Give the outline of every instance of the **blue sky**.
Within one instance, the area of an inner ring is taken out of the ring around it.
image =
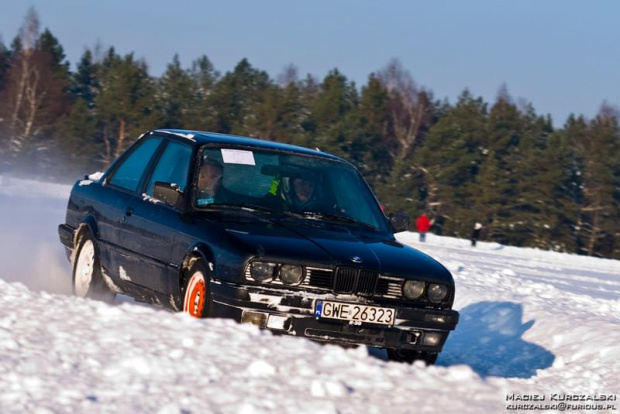
[[[522,98],[532,103],[539,114],[552,114],[555,126],[562,126],[570,112],[594,117],[604,101],[620,106],[620,1],[524,0],[510,2],[497,0],[426,1],[408,0],[375,1],[355,0],[270,1],[126,0],[85,1],[81,0],[0,0],[0,34],[5,44],[10,44],[31,5],[37,9],[43,27],[48,27],[61,42],[70,61],[74,66],[86,47],[92,47],[98,40],[105,46],[114,46],[119,53],[133,52],[147,61],[152,75],[160,75],[177,52],[184,66],[205,53],[222,73],[230,70],[245,56],[253,65],[275,77],[291,62],[297,66],[301,75],[309,73],[321,79],[331,69],[336,67],[359,86],[365,83],[369,74],[379,70],[392,58],[398,58],[418,83],[433,91],[436,98],[448,98],[452,103],[465,87],[489,102],[494,101],[498,89],[504,82],[515,100]]]

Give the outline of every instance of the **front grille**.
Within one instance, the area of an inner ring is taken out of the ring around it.
[[[378,278],[378,274],[376,272],[364,270],[361,270],[358,279],[358,285],[357,292],[362,295],[368,296],[374,294],[376,287]]]
[[[356,294],[363,296],[373,296],[397,299],[402,297],[402,289],[403,279],[386,276],[379,276],[376,272],[362,269],[344,267],[340,267],[335,271],[327,269],[311,268],[306,268],[306,276],[301,285],[331,290],[335,293]]]
[[[331,289],[333,284],[333,279],[332,274],[334,273],[330,270],[325,269],[307,268],[306,273],[306,278],[302,284],[322,288]]]
[[[334,293],[354,293],[363,296],[370,296],[374,294],[377,283],[378,276],[378,272],[354,268],[340,267],[336,269],[334,284]]]
[[[392,299],[402,299],[402,286],[405,279],[380,275],[376,272],[369,270],[346,267],[340,267],[335,270],[307,267],[306,268],[305,276],[301,284],[303,286],[318,288],[322,290],[327,290],[342,294],[357,294],[361,296],[370,296],[387,298]],[[249,277],[250,270],[249,265],[246,271],[246,277]],[[278,284],[282,283],[278,280],[271,283]]]
[[[390,298],[400,298],[402,294],[402,286],[404,282],[404,279],[382,276],[380,276],[378,281],[376,290],[374,295]]]
[[[334,283],[334,292],[339,293],[353,293],[357,283],[356,278],[359,269],[349,268],[338,268],[336,272]]]

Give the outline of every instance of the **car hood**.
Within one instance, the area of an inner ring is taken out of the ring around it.
[[[248,254],[270,260],[321,267],[350,266],[371,269],[385,275],[407,278],[421,278],[428,281],[454,283],[451,274],[437,261],[424,253],[396,241],[391,234],[381,234],[360,230],[347,226],[309,219],[301,220],[276,220],[267,219],[260,221],[219,221],[223,231],[239,245],[243,245]]]

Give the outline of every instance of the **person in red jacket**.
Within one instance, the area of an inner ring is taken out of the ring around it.
[[[416,228],[419,234],[419,238],[420,242],[425,242],[425,238],[426,234],[429,230],[432,224],[431,220],[428,217],[424,212],[422,215],[417,218],[416,223]]]

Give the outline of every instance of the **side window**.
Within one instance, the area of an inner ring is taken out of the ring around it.
[[[186,186],[191,158],[192,152],[192,147],[187,144],[171,141],[166,147],[155,168],[149,180],[146,191],[148,195],[153,196],[154,190],[154,183],[158,181],[178,185],[181,191],[184,191]]]
[[[141,178],[147,165],[161,142],[161,138],[149,138],[143,142],[128,156],[114,173],[110,181],[111,184],[120,187],[133,191],[137,190]]]

